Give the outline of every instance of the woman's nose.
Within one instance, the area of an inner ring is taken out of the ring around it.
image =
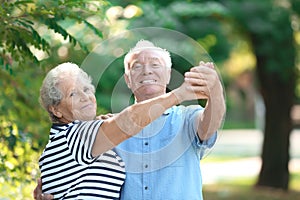
[[[83,91],[81,91],[80,94],[80,99],[83,101],[87,100],[88,98],[89,100],[89,95]]]

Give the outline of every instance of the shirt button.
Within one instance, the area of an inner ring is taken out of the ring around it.
[[[145,168],[148,168],[148,165],[146,163]]]
[[[146,186],[143,188],[146,190],[148,190],[148,187]]]
[[[143,143],[146,145],[148,145],[148,142]]]

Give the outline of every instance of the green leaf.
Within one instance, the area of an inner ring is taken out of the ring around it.
[[[93,25],[87,21],[85,20],[82,21],[97,35],[101,38],[103,38],[103,36],[102,32],[98,30],[98,29],[93,26],[95,25]]]

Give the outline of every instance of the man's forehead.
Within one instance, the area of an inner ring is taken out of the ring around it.
[[[163,59],[163,57],[160,53],[159,51],[155,50],[145,50],[141,51],[138,52],[134,53],[133,52],[132,59],[130,60],[134,61],[142,59],[144,59],[159,60]]]

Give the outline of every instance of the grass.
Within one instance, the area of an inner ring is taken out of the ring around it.
[[[272,189],[268,188],[256,188],[252,186],[234,183],[217,183],[219,184],[208,185],[204,186],[203,191],[203,196],[205,200],[299,200],[300,198],[300,192],[294,191],[284,192],[286,191]]]
[[[300,200],[300,171],[298,167],[290,172],[289,191],[278,190],[269,188],[260,188],[254,187],[258,177],[258,174],[253,174],[253,167],[257,167],[257,165],[253,166],[251,165],[241,166],[244,168],[235,168],[236,166],[240,167],[240,163],[248,159],[260,157],[260,152],[255,150],[254,148],[262,148],[252,142],[252,146],[246,146],[248,142],[239,143],[234,141],[232,137],[232,143],[230,143],[226,140],[222,147],[217,147],[220,149],[214,149],[202,160],[202,164],[215,164],[222,167],[213,168],[216,165],[208,165],[212,166],[211,170],[217,178],[212,178],[211,184],[207,184],[203,186],[203,192],[204,200]],[[238,172],[242,172],[249,169],[249,175],[247,172],[239,177],[234,175],[235,170]],[[236,126],[238,124],[225,124],[223,129]],[[233,164],[233,166],[229,168],[226,166],[221,164],[231,164],[237,161],[237,165]],[[299,150],[293,158],[299,159]],[[247,127],[251,127],[251,123],[249,123]],[[236,144],[241,145],[237,147],[233,145]],[[215,172],[214,170],[219,170]]]
[[[256,127],[255,121],[250,120],[249,122],[249,120],[245,121],[242,121],[226,119],[223,125],[222,129],[255,129]]]
[[[254,186],[256,182],[257,176],[253,176],[238,178],[228,179],[224,179],[220,180],[215,183],[211,184],[207,184],[203,186],[203,194],[204,200],[300,200],[300,172],[290,173],[289,192],[277,189],[257,187]],[[234,161],[238,161],[240,158],[224,157],[210,157],[205,159],[205,162],[213,162],[218,163]]]

